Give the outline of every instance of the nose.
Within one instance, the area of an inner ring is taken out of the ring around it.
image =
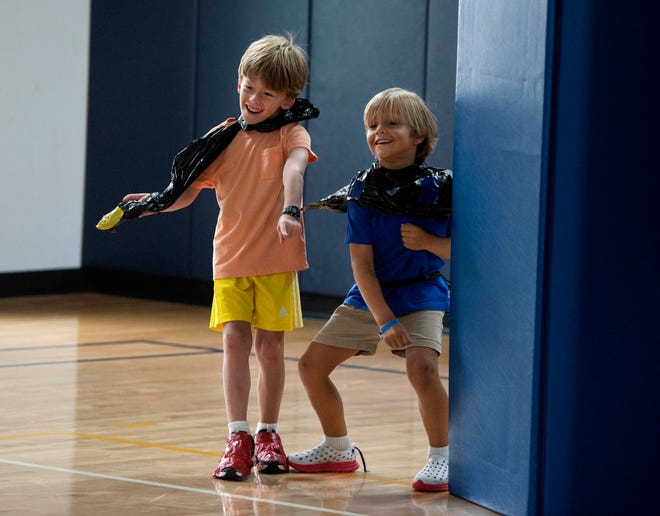
[[[259,104],[260,98],[258,92],[251,92],[247,97],[247,99],[250,104],[255,105]]]

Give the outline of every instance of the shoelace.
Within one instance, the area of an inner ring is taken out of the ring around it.
[[[362,452],[357,446],[353,445],[354,448],[358,451],[363,465],[363,469],[365,473],[368,472],[366,465],[366,464],[363,453]]]

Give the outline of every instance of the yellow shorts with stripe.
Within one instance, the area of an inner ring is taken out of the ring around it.
[[[214,280],[214,294],[209,327],[213,330],[222,331],[222,324],[231,321],[245,321],[250,323],[256,328],[272,331],[291,331],[296,328],[303,328],[303,322],[297,271],[284,273],[236,278],[224,278]]]

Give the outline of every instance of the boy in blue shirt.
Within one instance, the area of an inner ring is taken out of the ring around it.
[[[299,361],[299,372],[309,398],[323,428],[325,440],[313,449],[288,455],[289,466],[301,472],[346,472],[358,469],[355,446],[350,441],[344,415],[341,396],[329,377],[334,369],[352,356],[360,354],[372,355],[381,341],[390,347],[393,353],[405,358],[408,378],[417,395],[422,421],[427,434],[429,447],[428,463],[413,479],[412,488],[422,491],[448,491],[448,398],[439,376],[438,357],[441,352],[442,323],[444,312],[449,309],[449,287],[439,272],[450,253],[451,172],[422,165],[437,141],[437,126],[434,117],[422,99],[414,93],[398,88],[392,88],[375,95],[366,106],[364,116],[367,143],[376,160],[370,169],[359,172],[346,191],[346,206],[348,225],[345,240],[349,245],[355,284],[330,319],[317,334]]]

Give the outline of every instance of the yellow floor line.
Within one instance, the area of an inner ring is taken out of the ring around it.
[[[14,434],[12,435],[0,435],[0,440],[17,440],[25,438],[40,437],[44,437],[53,435],[53,432],[39,432],[37,433]]]
[[[84,439],[88,439],[132,445],[136,446],[154,448],[185,453],[214,456],[219,456],[221,452],[213,451],[207,451],[154,443],[99,435],[76,432],[53,431],[49,432],[45,432],[0,436],[0,440],[16,440],[25,438],[55,436],[66,436]]]
[[[159,424],[155,422],[139,422],[137,423],[129,423],[117,425],[116,424],[117,428],[127,429],[132,428],[137,428],[153,426],[157,426]]]

